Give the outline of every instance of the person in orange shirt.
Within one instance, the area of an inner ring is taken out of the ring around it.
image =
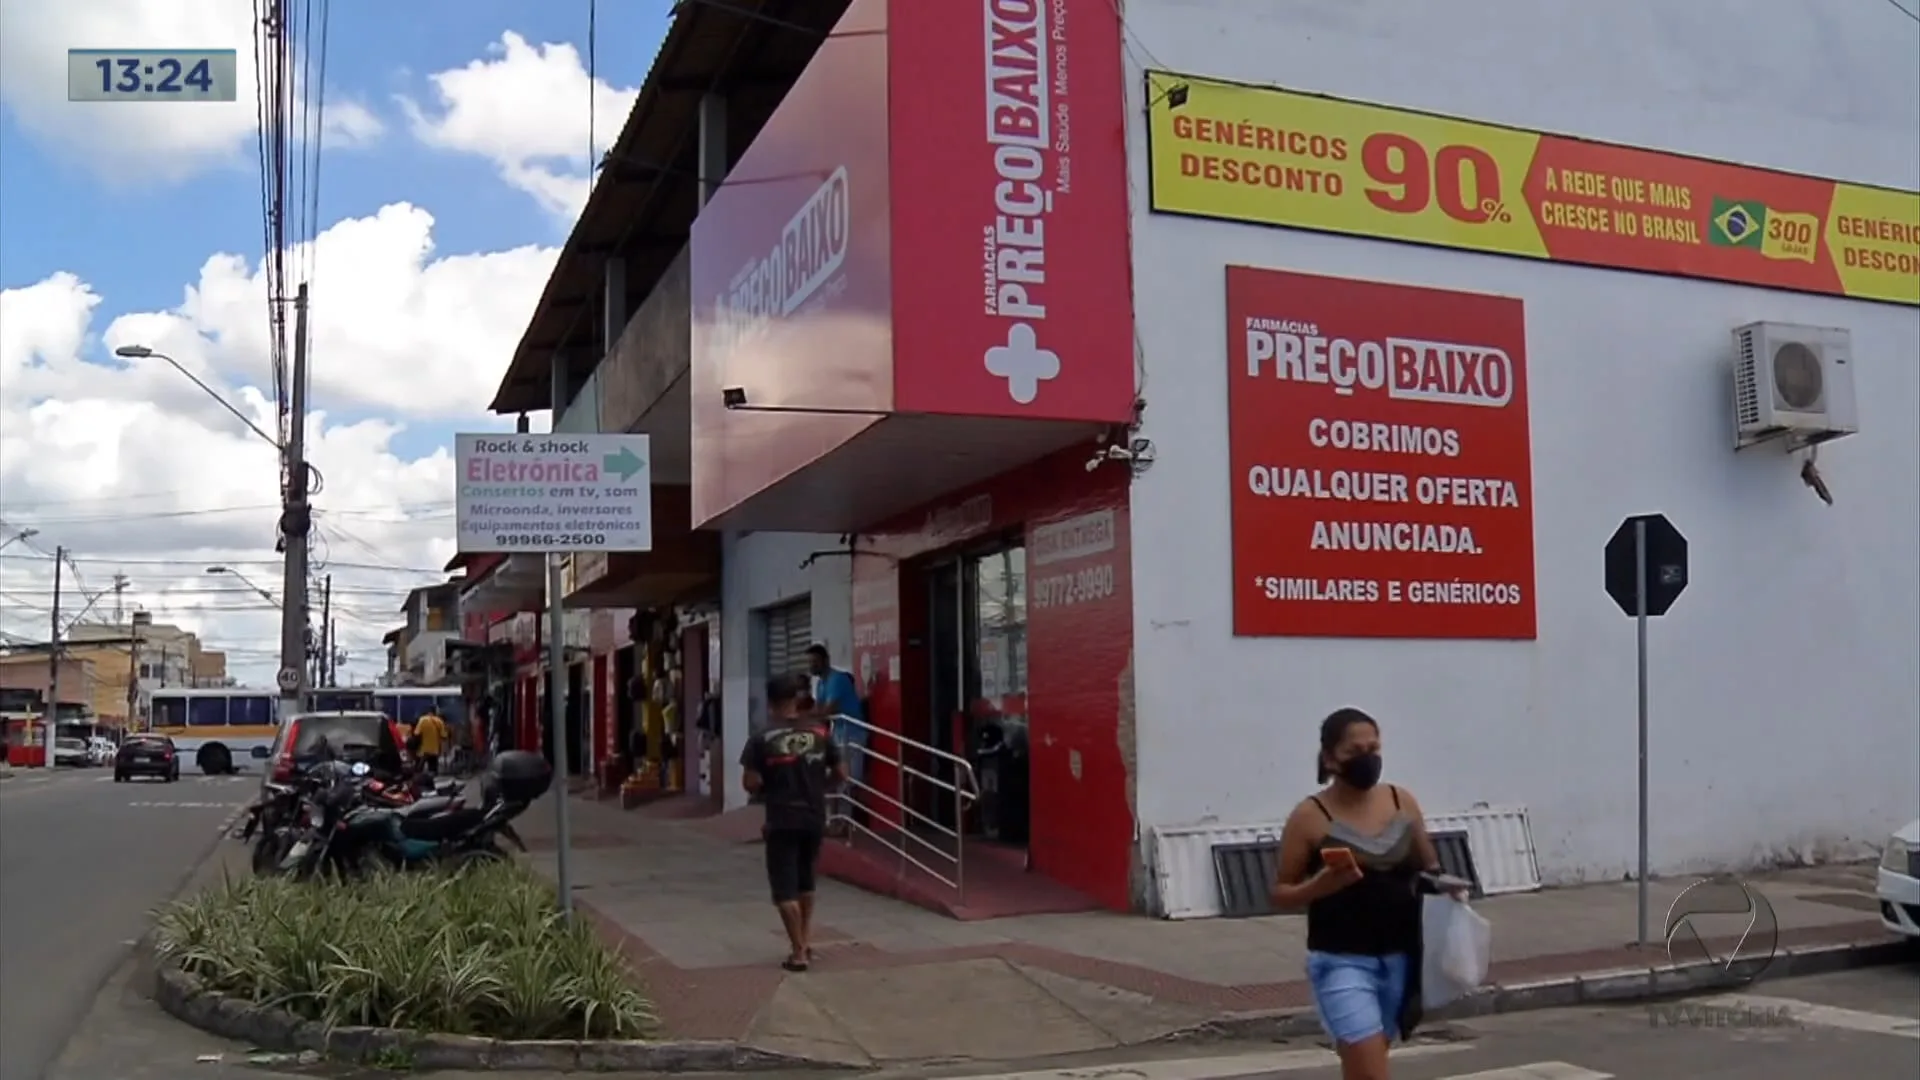
[[[417,756],[422,770],[429,775],[438,775],[441,757],[449,740],[449,728],[434,708],[429,708],[414,726],[411,738],[417,742]]]

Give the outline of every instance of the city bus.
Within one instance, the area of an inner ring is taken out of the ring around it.
[[[279,728],[278,691],[244,688],[199,689],[169,688],[151,691],[151,730],[172,738],[180,755],[211,776],[265,765]],[[309,690],[303,697],[303,709],[311,712],[378,711],[400,725],[402,739],[430,706],[438,711],[451,730],[459,732],[464,724],[464,703],[458,687],[359,687]]]
[[[150,730],[171,737],[180,756],[211,776],[263,765],[278,731],[278,696],[275,691],[246,688],[162,688],[150,692]]]
[[[464,700],[459,687],[437,686],[433,687],[367,687],[318,689],[308,693],[309,711],[375,711],[383,714],[400,726],[403,739],[430,707],[438,712],[451,731],[458,732],[464,725]]]

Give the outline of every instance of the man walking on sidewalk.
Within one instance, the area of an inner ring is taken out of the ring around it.
[[[847,766],[822,717],[802,712],[800,702],[808,687],[797,677],[782,674],[767,679],[768,726],[750,738],[740,757],[745,790],[761,797],[765,810],[765,862],[771,894],[790,942],[790,955],[781,965],[788,971],[805,971],[811,959],[810,933],[815,894],[815,870],[827,822],[827,793],[831,784],[845,782]]]

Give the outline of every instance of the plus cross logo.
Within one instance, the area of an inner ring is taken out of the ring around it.
[[[993,375],[1007,380],[1009,394],[1014,401],[1023,405],[1030,404],[1036,399],[1041,382],[1057,378],[1062,367],[1057,353],[1038,346],[1036,333],[1029,324],[1022,322],[1009,326],[1007,345],[989,348],[984,355],[985,367]]]

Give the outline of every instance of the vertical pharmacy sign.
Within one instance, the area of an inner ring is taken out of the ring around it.
[[[456,436],[456,503],[457,547],[461,553],[504,552],[552,553],[586,551],[631,552],[652,550],[649,436],[628,434],[461,434]]]

